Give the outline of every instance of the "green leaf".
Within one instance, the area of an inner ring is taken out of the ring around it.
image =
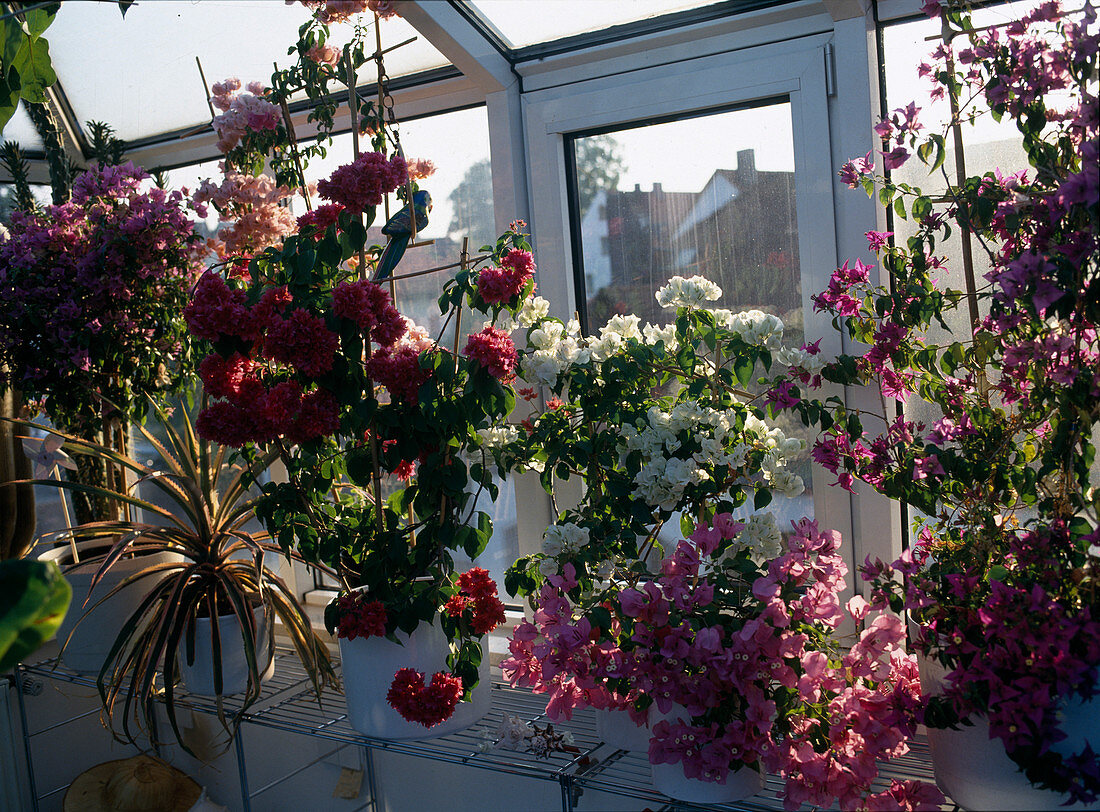
[[[733,369],[738,380],[743,386],[747,387],[751,385],[753,369],[755,365],[753,360],[739,356],[734,362]]]
[[[755,494],[754,499],[754,510],[760,510],[772,502],[772,493],[766,489],[758,489]]]
[[[2,38],[0,60],[5,69],[11,66],[26,36],[18,21],[13,16],[2,21],[3,28],[0,34]]]
[[[55,563],[28,559],[0,561],[0,672],[6,671],[35,651],[57,631],[68,608],[71,598],[71,589]]]
[[[57,79],[52,66],[47,41],[41,38],[32,40],[25,39],[12,63],[19,74],[22,86],[21,91],[22,98],[31,102],[45,102],[47,98],[45,92]]]
[[[60,2],[53,3],[37,8],[25,12],[26,30],[32,38],[36,38],[44,32],[50,25],[53,21],[60,7]]]

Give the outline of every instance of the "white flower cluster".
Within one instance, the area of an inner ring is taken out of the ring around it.
[[[669,413],[655,406],[649,409],[646,422],[623,426],[620,454],[621,462],[633,451],[641,451],[643,467],[634,477],[636,496],[647,503],[668,510],[676,509],[687,487],[711,479],[706,467],[725,465],[735,468],[744,464],[749,448],[741,443],[729,444],[730,436],[737,414],[734,410],[721,411],[702,406],[696,401],[688,400],[675,405]],[[673,456],[681,446],[677,435],[685,429],[694,434],[702,447],[687,460]]]
[[[663,341],[667,352],[673,353],[679,348],[679,343],[676,332],[676,327],[673,322],[663,327],[658,327],[652,324],[647,324],[642,331],[646,344],[655,345],[659,342]]]
[[[747,344],[774,348],[782,338],[784,325],[780,317],[757,310],[742,311],[736,312],[724,309],[715,309],[713,313],[719,325],[735,333]]]
[[[519,435],[519,431],[515,426],[510,425],[496,426],[477,430],[483,445],[489,449],[498,450],[517,439]]]
[[[590,360],[591,354],[580,334],[579,322],[572,320],[567,324],[552,320],[546,320],[529,333],[528,341],[535,351],[523,359],[523,375],[528,382],[552,386],[556,383],[559,375],[574,364],[584,364]]]
[[[566,523],[550,525],[544,533],[542,544],[543,551],[549,556],[555,557],[564,552],[569,553],[575,553],[589,543],[590,535],[589,530],[574,523]]]
[[[502,313],[498,318],[496,324],[497,329],[510,333],[518,329],[526,329],[536,324],[548,316],[551,302],[542,297],[535,296],[526,299],[521,309],[514,318],[507,313]],[[487,321],[484,326],[492,326],[493,322]]]
[[[761,467],[764,481],[774,494],[790,498],[797,496],[805,490],[804,482],[801,477],[791,472],[786,466],[788,461],[799,455],[806,447],[806,443],[803,439],[786,436],[780,428],[769,428],[767,424],[750,414],[745,425],[746,432],[755,436],[765,452]]]
[[[755,559],[767,561],[779,557],[783,551],[783,539],[775,517],[773,513],[768,512],[753,515],[748,518],[743,529],[739,532],[735,541],[726,555],[734,555],[738,550],[747,548]]]
[[[811,354],[800,348],[782,347],[776,354],[775,358],[780,372],[785,372],[784,367],[793,367],[805,372],[812,376],[820,374],[824,366],[824,361],[821,354]]]
[[[701,307],[706,301],[715,301],[721,297],[722,291],[718,285],[702,276],[697,275],[689,278],[677,276],[671,278],[666,286],[659,289],[656,293],[656,299],[662,308],[676,308],[680,307],[693,308]]]

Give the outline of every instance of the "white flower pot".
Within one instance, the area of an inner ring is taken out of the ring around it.
[[[447,671],[446,659],[449,652],[449,643],[440,626],[421,622],[411,636],[398,632],[403,645],[378,637],[339,640],[345,694],[349,722],[356,731],[373,738],[397,740],[412,740],[438,737],[467,728],[483,718],[490,711],[491,697],[488,651],[484,655],[479,671],[479,681],[470,701],[459,702],[450,719],[430,728],[406,720],[388,703],[386,696],[397,671],[407,667],[422,672],[428,683],[436,672]]]
[[[200,617],[196,619],[194,662],[189,665],[186,660],[186,644],[181,641],[177,654],[177,661],[182,682],[188,692],[196,695],[212,697],[217,695],[215,688],[212,643],[212,625],[209,617]],[[240,624],[235,614],[218,616],[218,625],[221,651],[222,697],[245,692],[248,687],[249,671],[244,649]],[[275,666],[268,633],[265,607],[261,604],[253,609],[253,613],[256,623],[256,658],[261,684],[273,675]]]
[[[990,737],[988,720],[984,716],[972,718],[973,726],[960,726],[958,730],[929,728],[927,732],[937,786],[951,799],[965,810],[1024,809],[1042,812],[1049,810],[1083,810],[1089,808],[1083,804],[1063,806],[1067,796],[1035,787],[1007,754],[1001,739]],[[1082,751],[1087,741],[1095,751],[1100,749],[1100,701],[1072,698],[1066,702],[1062,729],[1068,737],[1052,746],[1053,751],[1068,754]],[[935,661],[918,654],[922,691],[927,695],[938,694],[948,670]]]
[[[81,673],[99,673],[122,626],[138,607],[142,599],[163,575],[150,576],[131,585],[100,605],[95,605],[126,579],[140,571],[155,565],[183,561],[182,555],[169,552],[158,552],[119,559],[112,567],[89,596],[92,581],[100,565],[86,563],[74,564],[70,548],[66,545],[48,550],[39,556],[39,560],[57,562],[72,588],[72,603],[55,637],[63,647],[61,659],[66,667]],[[77,550],[82,559],[108,548],[103,541],[77,542]]]
[[[765,776],[756,770],[746,766],[728,774],[724,784],[689,778],[685,775],[682,763],[673,764],[651,764],[652,782],[655,789],[672,798],[692,803],[705,804],[722,804],[731,803],[755,796],[763,790],[765,785]]]
[[[672,798],[692,803],[705,804],[726,804],[752,797],[760,793],[765,787],[765,774],[746,766],[730,772],[723,783],[711,782],[685,776],[683,762],[657,764],[651,763],[652,781],[654,788]],[[689,724],[691,718],[685,707],[674,704],[669,712],[661,714],[653,707],[650,713],[650,722],[653,726],[662,719],[674,723],[679,720]]]
[[[619,750],[648,753],[650,740],[650,732],[648,727],[636,725],[627,710],[603,710],[597,709],[595,712],[597,737],[606,744],[614,747]]]

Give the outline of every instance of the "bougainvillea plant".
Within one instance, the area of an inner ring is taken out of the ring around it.
[[[505,583],[509,593],[531,594],[545,575],[560,574],[571,563],[577,579],[589,586],[616,566],[660,555],[660,532],[666,523],[686,515],[685,528],[696,518],[751,505],[762,510],[775,496],[798,497],[805,487],[794,467],[806,444],[768,421],[764,394],[749,391],[760,371],[769,369],[775,359],[817,370],[814,351],[781,346],[784,325],[776,316],[757,311],[737,313],[705,306],[722,296],[718,286],[702,277],[675,277],[655,295],[662,306],[675,312],[674,321],[664,327],[642,326],[636,316],[615,316],[596,336],[580,337],[578,325],[547,317],[548,303],[535,299],[516,325],[527,328],[527,344],[519,363],[526,382],[550,390],[544,409],[497,439],[504,453],[541,469],[544,488],[555,497],[555,482],[579,476],[585,491],[578,506],[561,512],[544,537],[544,552],[518,560]],[[748,532],[769,553],[779,552],[781,533],[772,513],[752,517]]]
[[[895,563],[867,562],[877,601],[910,610],[924,628],[916,646],[949,669],[943,694],[928,699],[924,721],[941,728],[980,713],[1031,782],[1090,805],[1100,794],[1100,765],[1093,749],[1063,749],[1059,716],[1068,697],[1095,701],[1100,658],[1098,491],[1090,485],[1100,404],[1100,194],[1096,73],[1100,43],[1093,6],[1068,17],[1051,1],[1004,25],[978,29],[955,4],[928,3],[929,14],[941,19],[948,39],[919,71],[933,82],[933,97],[954,99],[959,119],[987,114],[1016,121],[1030,168],[1012,174],[996,171],[952,183],[945,172],[936,195],[875,175],[871,155],[846,163],[841,178],[876,195],[900,217],[912,219],[912,235],[902,243],[879,231],[867,235],[889,282],[877,287],[861,260],[845,263],[815,302],[855,339],[871,347],[862,356],[842,356],[822,374],[835,383],[877,385],[883,393],[883,411],[876,415],[811,400],[796,406],[807,420],[827,429],[812,453],[848,489],[856,479],[919,509],[913,549]],[[878,125],[884,168],[898,168],[912,151],[937,173],[945,160],[944,135],[922,135],[915,103]],[[984,285],[955,291],[941,281],[950,268],[939,252],[952,229],[964,234],[989,263]],[[912,400],[932,406],[931,425],[911,418]],[[785,390],[798,395],[797,376],[788,377]]]
[[[781,554],[766,562],[743,522],[723,512],[679,543],[655,574],[621,572],[622,583],[586,591],[576,579],[572,564],[546,579],[535,601],[534,622],[524,620],[514,631],[503,673],[512,683],[548,695],[547,713],[553,720],[568,719],[579,707],[627,708],[637,720],[650,715],[650,761],[683,765],[686,777],[724,784],[730,773],[742,768],[773,771],[784,778],[785,808],[839,803],[842,809],[887,808],[917,810],[943,801],[935,787],[915,781],[895,781],[881,794],[870,792],[881,762],[905,754],[915,727],[920,693],[915,661],[904,653],[905,630],[899,618],[886,612],[870,616],[866,601],[855,597],[843,609],[839,597],[847,570],[839,554],[839,535],[805,519],[793,524]],[[836,631],[846,618],[862,629],[850,642]]]
[[[127,420],[144,415],[149,396],[163,396],[177,391],[193,367],[182,313],[190,290],[201,269],[201,238],[196,234],[182,194],[153,187],[147,174],[133,163],[92,168],[74,181],[71,201],[33,213],[13,212],[8,237],[0,242],[0,375],[38,404],[56,426],[89,441],[118,447]],[[106,503],[95,504],[79,497],[74,500],[80,522],[105,518]],[[92,469],[84,461],[78,479],[92,485],[107,486],[106,470]],[[116,436],[103,435],[113,425]]]
[[[453,550],[476,558],[493,532],[488,515],[474,509],[479,492],[498,493],[491,477],[497,466],[479,430],[499,429],[513,408],[516,352],[509,337],[490,325],[470,336],[458,353],[404,318],[393,305],[388,291],[346,267],[367,240],[362,213],[368,226],[382,197],[407,181],[404,161],[375,154],[340,168],[318,187],[333,202],[301,217],[297,234],[222,273],[210,271],[199,280],[186,316],[193,335],[211,341],[215,351],[199,366],[206,393],[218,399],[198,419],[200,434],[234,446],[274,446],[287,467],[287,482],[266,484],[257,511],[281,545],[336,573],[347,591],[358,589],[363,597],[337,599],[326,613],[327,625],[346,637],[410,633],[422,622],[438,622],[453,643],[450,679],[444,674],[422,689],[438,695],[431,706],[452,709],[454,677],[461,681],[460,697],[475,685],[482,652],[477,640],[504,618],[492,581],[477,569],[455,577]],[[463,305],[495,317],[519,311],[533,292],[533,261],[519,226],[445,284],[440,306],[446,331]],[[413,713],[413,674],[402,674],[395,683],[392,704],[416,722],[435,724],[444,713]],[[523,268],[491,304],[481,297],[477,282],[518,264]]]

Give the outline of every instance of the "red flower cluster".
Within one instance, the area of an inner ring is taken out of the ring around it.
[[[486,326],[483,330],[470,336],[463,354],[488,370],[490,374],[505,383],[514,380],[518,359],[516,348],[508,334],[491,326]]]
[[[369,206],[381,205],[383,195],[393,191],[407,180],[408,174],[405,160],[397,155],[387,160],[386,156],[379,152],[362,153],[354,162],[337,168],[329,178],[318,183],[318,191],[321,196],[343,206],[352,212],[362,212]]]
[[[396,348],[384,347],[373,354],[366,365],[368,374],[389,391],[391,398],[409,403],[416,403],[420,386],[430,377],[430,371],[420,368],[418,351],[411,346],[401,346]]]
[[[364,280],[358,280],[353,282],[342,282],[335,287],[332,294],[333,304],[333,311],[338,317],[353,320],[364,333],[369,332],[376,343],[384,347],[391,346],[405,334],[407,327],[404,319],[397,309],[393,307],[390,294],[377,284]]]
[[[207,357],[200,363],[199,374],[207,394],[214,397],[233,398],[239,396],[242,383],[253,369],[252,361],[235,351],[230,358],[226,359],[219,355],[213,354]]]
[[[319,389],[303,394],[297,381],[283,381],[268,390],[259,378],[250,373],[242,378],[236,394],[230,393],[226,400],[213,403],[201,412],[196,422],[196,430],[201,437],[224,445],[239,447],[249,442],[263,443],[282,435],[296,444],[336,433],[339,427],[339,405],[330,391]],[[214,383],[224,390],[225,381]]]
[[[521,295],[528,281],[532,278],[535,267],[531,252],[514,249],[502,256],[501,267],[488,267],[479,272],[477,279],[478,292],[484,301],[490,304],[502,303],[512,301]]]
[[[239,290],[231,290],[221,276],[211,271],[207,271],[201,276],[196,284],[191,301],[184,309],[184,314],[189,330],[195,337],[210,340],[216,340],[224,334],[236,335],[240,325],[251,321],[244,292]]]
[[[505,612],[503,603],[497,598],[497,586],[485,569],[476,567],[458,577],[459,593],[448,600],[444,606],[444,611],[453,618],[460,619],[468,609],[470,626],[476,634],[481,635],[488,633],[505,621]]]
[[[340,213],[344,210],[343,206],[337,203],[329,203],[321,206],[300,216],[297,220],[298,232],[303,233],[308,228],[314,228],[313,236],[317,239],[321,238],[329,226],[337,223]]]
[[[328,330],[323,319],[302,308],[297,308],[285,319],[275,319],[269,324],[263,344],[263,355],[272,360],[294,367],[304,375],[315,378],[327,373],[332,367],[335,355],[339,347],[339,339],[336,334]]]
[[[365,601],[363,592],[355,592],[339,597],[337,602],[340,615],[337,627],[337,637],[352,640],[357,637],[368,638],[372,636],[385,636],[386,630],[387,614],[382,601]]]
[[[464,693],[462,681],[456,676],[440,671],[433,675],[430,685],[424,685],[424,674],[411,668],[403,668],[396,672],[387,696],[387,701],[404,719],[430,728],[449,719]]]

